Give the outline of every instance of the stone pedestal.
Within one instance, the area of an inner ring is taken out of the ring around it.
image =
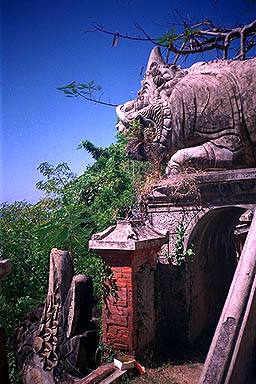
[[[152,342],[154,341],[156,328],[155,299],[155,284],[154,284],[157,254],[161,248],[162,245],[168,241],[168,236],[155,230],[151,227],[138,220],[118,222],[117,226],[111,227],[105,231],[94,236],[90,243],[90,248],[95,249],[111,269],[113,275],[111,280],[112,284],[115,288],[114,293],[105,298],[103,309],[103,342],[116,351],[122,351],[130,355],[137,356]]]
[[[0,373],[1,383],[3,384],[7,384],[9,383],[8,374],[8,367],[6,349],[6,344],[5,333],[4,329],[3,329],[0,324]],[[0,287],[1,285],[1,280],[4,276],[8,275],[11,271],[11,265],[10,260],[6,259],[2,259],[1,261],[0,259]]]

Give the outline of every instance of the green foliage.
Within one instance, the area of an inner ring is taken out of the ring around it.
[[[186,233],[184,226],[182,222],[180,222],[178,226],[176,228],[177,233],[175,246],[174,255],[174,259],[177,265],[179,266],[183,266],[187,263],[193,259],[194,253],[192,248],[188,248],[185,252],[184,247],[184,241]]]
[[[47,163],[40,164],[39,169],[47,180],[37,183],[38,188],[45,191],[48,199],[53,206],[50,219],[39,227],[39,235],[43,237],[45,242],[50,248],[55,247],[68,250],[73,256],[76,273],[84,273],[92,276],[95,289],[95,295],[100,299],[102,292],[102,278],[106,273],[103,263],[93,251],[88,251],[88,243],[93,233],[99,232],[115,222],[117,218],[126,216],[135,202],[135,198],[133,178],[132,165],[126,156],[125,151],[126,141],[119,135],[118,142],[105,149],[96,147],[90,141],[83,141],[78,148],[84,148],[93,155],[96,160],[94,164],[88,167],[84,174],[79,177],[75,177],[67,165],[63,163],[55,167]]]
[[[187,40],[195,36],[200,34],[200,30],[198,29],[193,29],[189,27],[186,27],[185,30],[185,36],[186,40]]]
[[[200,30],[198,29],[193,29],[187,26],[184,30],[184,32],[179,34],[176,32],[175,28],[170,29],[166,34],[155,39],[158,43],[165,46],[166,47],[170,47],[176,41],[181,41],[181,43],[185,42],[194,37],[195,36],[199,36],[200,34]]]
[[[91,227],[93,232],[101,231],[109,225],[113,224],[118,218],[126,217],[130,210],[135,204],[135,195],[134,174],[140,165],[136,162],[132,163],[127,157],[125,152],[126,144],[126,140],[119,134],[117,143],[111,145],[102,151],[101,155],[95,163],[87,169],[87,171],[78,179],[82,186],[81,200],[86,202],[87,210],[87,215],[91,220]],[[88,150],[88,145],[81,144]]]
[[[126,140],[119,134],[117,143],[111,145],[107,148],[99,148],[88,141],[82,142],[79,147],[90,152],[96,161],[78,178],[74,175],[66,163],[62,163],[54,166],[46,162],[39,165],[38,169],[45,178],[37,183],[37,188],[45,192],[45,197],[34,205],[28,203],[24,201],[11,204],[4,203],[0,207],[0,257],[10,259],[12,264],[12,273],[4,279],[0,293],[0,322],[7,331],[7,336],[10,337],[15,328],[21,324],[27,312],[43,302],[47,293],[49,266],[49,256],[52,248],[68,250],[73,257],[76,274],[83,273],[91,276],[94,284],[94,294],[96,299],[100,300],[102,295],[113,294],[116,288],[111,280],[111,272],[94,252],[88,250],[88,242],[91,238],[93,233],[99,232],[115,222],[117,218],[126,217],[129,213],[132,207],[136,207],[136,195],[135,191],[136,175],[140,168],[140,164],[129,160],[126,155]],[[12,383],[16,383],[17,373],[11,351],[8,351]],[[108,280],[109,284],[102,285],[103,278]]]
[[[173,44],[174,40],[176,40],[178,35],[177,34],[174,28],[172,28],[166,33],[162,36],[159,37],[155,39],[158,43],[163,45],[167,47],[172,44]]]
[[[39,170],[42,175],[46,177],[46,181],[40,181],[36,183],[36,187],[40,190],[42,190],[48,195],[56,197],[57,196],[62,196],[64,191],[67,186],[71,181],[75,180],[76,177],[71,170],[67,164],[68,163],[60,163],[55,167],[46,162],[44,162],[39,165],[37,169]]]
[[[68,85],[61,87],[56,88],[65,94],[64,95],[64,96],[69,97],[76,97],[80,95],[84,95],[85,97],[92,98],[96,92],[101,91],[102,89],[101,85],[96,85],[93,80],[86,84],[81,83],[74,81]]]
[[[84,273],[92,276],[95,288],[95,295],[100,299],[102,292],[102,276],[107,274],[100,257],[88,250],[88,243],[93,233],[100,231],[115,222],[117,218],[125,217],[135,203],[134,182],[135,165],[128,160],[125,153],[126,142],[120,135],[117,142],[106,148],[98,148],[88,141],[83,142],[80,147],[83,147],[97,158],[96,162],[87,168],[83,175],[76,177],[65,162],[56,166],[43,162],[38,168],[45,179],[37,183],[37,187],[45,193],[45,197],[34,206],[25,202],[16,202],[12,204],[1,204],[0,209],[0,257],[12,259],[12,273],[3,280],[3,286],[0,292],[0,322],[6,327],[8,336],[11,332],[22,320],[28,310],[42,302],[47,292],[49,256],[52,247],[68,250],[73,257],[76,273]]]
[[[96,147],[94,144],[87,140],[85,140],[78,145],[78,149],[84,148],[85,149],[92,155],[93,159],[97,160],[103,155],[104,151],[104,149],[100,147]]]
[[[12,264],[12,273],[3,280],[0,292],[0,322],[6,329],[8,337],[12,331],[24,318],[24,314],[37,305],[43,300],[47,290],[48,266],[49,255],[45,251],[38,233],[38,228],[48,220],[50,214],[46,205],[43,201],[33,206],[25,202],[16,202],[9,205],[5,203],[0,206],[0,257],[10,259]]]

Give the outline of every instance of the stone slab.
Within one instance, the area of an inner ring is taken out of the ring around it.
[[[157,231],[151,226],[145,223],[141,220],[119,220],[115,226],[112,226],[100,233],[93,235],[92,239],[89,242],[89,248],[97,250],[111,250],[109,249],[118,250],[138,250],[157,247],[162,245],[168,241],[168,237],[165,231],[165,233]]]
[[[82,379],[78,380],[77,379],[77,384],[96,384],[103,383],[101,382],[105,380],[104,379],[110,376],[116,369],[113,363],[109,364],[107,364],[99,366],[96,370],[92,371],[89,375]]]
[[[108,377],[100,382],[100,384],[109,384],[115,382],[117,382],[118,378],[119,378],[124,375],[127,371],[128,370],[120,370],[118,369],[116,370]]]

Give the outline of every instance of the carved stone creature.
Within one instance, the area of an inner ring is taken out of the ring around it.
[[[117,107],[117,114],[120,121],[117,126],[119,131],[128,132],[134,130],[131,123],[138,120],[143,132],[143,139],[134,146],[128,146],[128,153],[132,158],[147,160],[154,152],[159,155],[167,154],[168,163],[166,171],[168,176],[176,175],[184,166],[191,166],[199,169],[220,168],[228,169],[255,166],[256,162],[255,144],[256,140],[256,58],[243,61],[221,60],[207,63],[203,62],[197,63],[184,70],[174,65],[165,64],[160,53],[159,47],[155,47],[151,53],[141,89],[138,93],[138,98]]]
[[[82,377],[88,374],[88,369],[95,369],[95,363],[94,359],[98,341],[98,332],[91,322],[93,299],[93,290],[91,278],[84,275],[74,275],[73,264],[68,252],[53,249],[50,258],[50,269],[48,294],[44,306],[28,313],[26,321],[17,329],[14,342],[16,346],[17,361],[22,371],[23,383],[30,384],[79,383],[78,377]]]

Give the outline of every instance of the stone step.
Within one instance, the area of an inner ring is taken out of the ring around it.
[[[77,380],[77,384],[108,384],[112,383],[127,372],[126,370],[119,370],[119,369],[115,367],[113,363],[109,364],[107,364],[99,366],[96,370],[92,371],[89,375],[82,379],[78,381]]]

